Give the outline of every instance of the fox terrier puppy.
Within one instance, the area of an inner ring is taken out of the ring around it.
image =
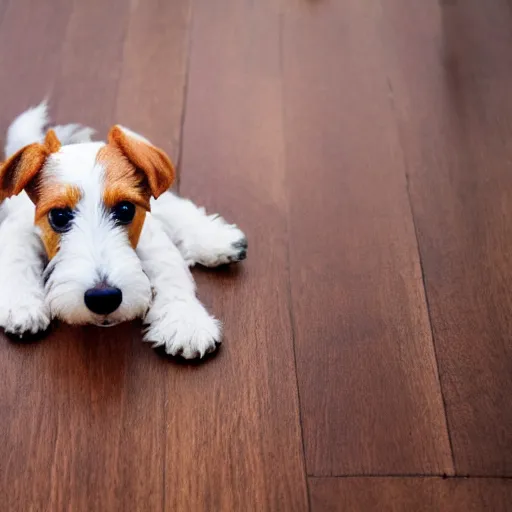
[[[221,324],[208,313],[196,297],[195,285],[188,267],[198,264],[211,267],[244,260],[247,250],[246,236],[234,225],[228,224],[219,215],[207,215],[204,210],[168,191],[175,178],[174,167],[166,154],[140,135],[118,125],[111,128],[106,142],[92,142],[93,130],[77,125],[56,126],[45,133],[48,122],[46,102],[19,115],[8,129],[5,152],[7,160],[0,165],[0,325],[7,334],[21,336],[45,331],[54,317],[70,324],[91,324],[107,327],[142,316],[146,326],[143,339],[165,349],[169,355],[180,355],[187,359],[201,357],[214,350],[221,339]]]

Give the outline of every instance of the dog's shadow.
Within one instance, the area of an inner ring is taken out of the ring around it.
[[[55,322],[45,337],[22,339],[11,337],[6,337],[10,342],[8,348],[21,363],[33,378],[25,380],[36,382],[44,381],[45,388],[42,392],[60,395],[64,392],[73,396],[75,400],[100,400],[106,402],[118,401],[122,397],[127,375],[135,357],[144,359],[143,346],[138,351],[134,339],[138,335],[140,346],[140,326],[135,326],[129,323],[108,329],[92,327],[75,327]]]
[[[152,348],[151,344],[142,342],[142,321],[135,321],[108,328],[90,326],[80,327],[54,322],[49,330],[36,336],[22,338],[12,337],[0,331],[0,341],[5,341],[12,356],[6,359],[14,365],[3,369],[19,374],[16,367],[24,369],[23,382],[36,387],[38,382],[44,381],[44,390],[40,392],[61,395],[65,393],[79,401],[84,401],[84,406],[96,400],[111,404],[122,400],[133,379],[142,378],[151,372],[164,373],[171,367],[182,369],[197,369],[222,355],[221,345],[213,352],[200,359],[187,360],[179,356],[168,355],[163,347]],[[246,271],[243,265],[227,265],[214,269],[195,267],[193,272],[200,288],[199,293],[211,285],[217,295],[219,287],[231,288]]]
[[[200,265],[195,266],[192,271],[196,279],[207,280],[217,280],[224,281],[226,284],[234,280],[238,280],[244,274],[245,268],[244,270],[245,265],[237,264],[229,264],[213,268],[204,267]]]
[[[98,400],[110,404],[121,401],[134,378],[146,378],[149,373],[161,374],[173,366],[179,368],[198,368],[217,357],[221,349],[220,345],[215,352],[205,355],[202,359],[187,360],[179,356],[167,355],[163,347],[152,348],[151,344],[142,342],[142,322],[135,321],[108,328],[90,326],[78,327],[55,322],[49,331],[35,337],[16,338],[0,332],[0,341],[3,337],[11,354],[7,360],[16,364],[11,367],[13,374],[19,374],[18,368],[23,368],[23,376],[24,385],[34,386],[39,382],[44,381],[44,389],[34,391],[57,396],[65,393],[87,406],[92,401]],[[9,367],[4,367],[4,372],[10,372]]]

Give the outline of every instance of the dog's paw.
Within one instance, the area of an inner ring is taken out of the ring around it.
[[[47,331],[50,324],[50,313],[43,300],[31,299],[25,301],[15,301],[11,303],[0,303],[0,327],[4,329],[5,333],[23,340],[25,338],[30,338],[40,333]]]
[[[216,350],[221,341],[221,326],[219,321],[209,315],[200,303],[182,304],[174,303],[166,306],[166,311],[159,311],[157,304],[151,308],[145,321],[148,325],[145,331],[144,341],[153,343],[153,348],[164,347],[166,353],[173,356],[180,356],[186,359],[202,358],[203,356]]]
[[[208,216],[208,222],[206,226],[197,233],[193,240],[187,240],[186,247],[182,247],[185,259],[192,264],[196,263],[206,267],[215,267],[244,260],[247,256],[248,243],[245,234],[235,225],[229,224],[221,217],[216,215]]]

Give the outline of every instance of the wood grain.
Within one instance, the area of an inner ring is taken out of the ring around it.
[[[116,122],[129,127],[151,139],[152,142],[166,151],[175,163],[179,163],[181,144],[182,120],[184,113],[184,98],[187,81],[188,53],[189,46],[192,4],[191,0],[184,0],[169,2],[165,0],[151,0],[142,2],[136,1],[132,2],[132,12],[128,22],[122,60],[123,64],[117,92]]]
[[[488,475],[512,475],[512,411],[509,392],[512,387],[512,293],[512,160],[512,100],[510,94],[512,79],[511,33],[512,13],[507,2],[498,0],[484,5],[477,1],[414,4],[398,0],[387,2],[383,40],[387,42],[386,52],[396,111],[406,155],[410,189],[424,269],[443,389],[445,397],[456,468],[459,474]]]
[[[39,374],[41,367],[49,373],[52,361],[41,362],[33,357],[39,347],[19,347],[11,344],[0,333],[2,352],[0,363],[0,433],[2,440],[0,447],[0,458],[2,465],[0,491],[0,501],[6,510],[27,510],[29,504],[35,509],[43,510],[50,499],[52,488],[50,474],[56,437],[58,411],[45,412],[54,401],[45,378]],[[68,2],[43,3],[36,1],[2,3],[3,16],[0,27],[0,65],[3,75],[0,85],[2,101],[0,112],[2,141],[8,125],[17,114],[32,104],[40,102],[53,87],[59,64],[62,37],[65,32],[71,8]],[[43,399],[50,393],[50,400]],[[34,58],[38,54],[42,58]]]
[[[156,365],[154,354],[140,343],[140,335],[127,324],[113,331],[98,332],[95,328],[81,329],[61,328],[42,343],[29,346],[3,344],[2,420],[6,422],[3,427],[2,460],[7,461],[3,466],[2,497],[7,510],[121,510],[131,506],[135,509],[156,510],[161,508],[163,471],[162,436],[163,393],[157,391],[166,368]],[[142,387],[151,377],[151,391]]]
[[[195,4],[184,139],[181,192],[215,212],[220,211],[247,231],[250,247],[248,260],[240,267],[215,273],[197,272],[200,296],[225,324],[225,342],[218,356],[201,368],[184,366],[175,369],[168,378],[166,493],[166,510],[237,510],[250,511],[273,510],[307,510],[307,504],[288,298],[286,227],[286,189],[284,185],[282,107],[278,48],[279,38],[279,6],[270,0],[254,3],[231,0],[198,0]]]
[[[4,16],[4,14],[6,10],[9,3],[9,0],[4,0],[0,1],[0,28],[2,23]]]
[[[5,130],[14,117],[24,109],[43,100],[44,97],[52,92],[60,66],[60,59],[63,39],[72,9],[72,3],[65,0],[52,0],[52,2],[41,2],[37,0],[27,0],[22,2],[10,1],[2,1],[0,8],[0,67],[3,76],[0,81],[1,113],[2,130],[0,140],[4,139]]]
[[[398,133],[389,101],[385,67],[379,59],[379,41],[373,29],[380,11],[375,3],[348,0],[308,6],[301,2],[289,2],[284,21],[283,49],[287,183],[289,199],[291,287],[297,349],[297,361],[308,473],[318,475],[424,473],[451,473],[453,469],[420,268],[413,223],[407,195],[405,171]]]
[[[0,458],[6,462],[2,467],[0,501],[4,510],[149,510],[161,510],[164,504],[165,446],[165,378],[174,368],[154,354],[150,347],[141,343],[140,325],[135,323],[104,331],[93,328],[77,329],[61,326],[48,338],[39,344],[29,346],[9,344],[2,339],[0,411],[0,429],[3,441],[0,451]],[[69,17],[69,26],[59,27],[62,47],[61,69],[45,56],[48,67],[55,65],[56,84],[53,105],[59,121],[82,121],[104,130],[130,109],[137,112],[128,96],[143,98],[147,91],[140,86],[137,63],[146,49],[141,40],[141,34],[150,39],[152,27],[159,26],[161,13],[150,1],[144,4],[151,9],[142,16],[138,2],[117,1],[101,6],[96,2],[84,4],[76,2]],[[174,17],[181,30],[158,36],[162,60],[172,69],[183,69],[186,58],[186,29],[189,17]],[[143,82],[165,104],[177,101],[173,108],[176,113],[184,105],[179,99],[184,87],[184,76],[178,75],[171,84],[163,67],[157,67]],[[165,118],[156,112],[153,125],[143,125],[149,137],[157,136],[162,140],[174,140],[179,132],[181,113]],[[16,113],[26,106],[25,89],[19,91],[11,90],[12,103],[17,102]],[[30,12],[10,13],[10,24],[28,23],[23,16],[31,16]],[[155,110],[150,104],[140,102],[141,117],[146,120]],[[189,13],[189,1],[173,2],[175,12]],[[41,34],[41,50],[54,43],[52,34]],[[117,94],[121,74],[123,78],[122,94]],[[137,114],[131,114],[130,121],[137,127]],[[19,63],[12,62],[11,68],[19,73]],[[25,70],[32,84],[38,79]]]
[[[79,122],[97,129],[101,138],[105,138],[105,133],[114,121],[117,96],[124,59],[125,38],[130,17],[134,14],[131,10],[131,0],[115,0],[111,2],[104,2],[100,0],[92,0],[87,2],[75,1],[64,38],[61,59],[61,66],[53,96],[55,102],[54,115],[57,122]]]
[[[249,259],[240,266],[213,271],[195,270],[200,297],[225,326],[225,342],[218,355],[201,364],[186,364],[159,358],[142,342],[138,323],[105,330],[59,326],[41,343],[17,346],[0,335],[0,509],[11,511],[173,510],[241,511],[506,511],[512,501],[511,480],[494,476],[512,476],[511,344],[512,120],[512,4],[506,0],[441,0],[437,2],[329,0],[222,0],[6,1],[0,0],[0,140],[13,116],[50,94],[53,114],[59,122],[79,121],[96,127],[101,137],[115,121],[129,126],[168,151],[181,170],[181,193],[240,224],[250,237]],[[443,473],[493,478],[419,478]]]
[[[489,479],[433,478],[355,478],[341,479],[315,478],[310,480],[312,512],[340,512],[344,511],[357,512],[485,512],[508,512],[512,501],[512,480]]]

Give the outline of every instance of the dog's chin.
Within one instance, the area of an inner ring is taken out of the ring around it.
[[[96,315],[89,318],[88,324],[103,328],[112,327],[116,326],[122,323],[128,322],[140,317],[142,314],[136,314],[133,312],[125,312],[114,312],[113,314],[104,316]]]
[[[53,314],[53,318],[57,319],[69,325],[82,326],[111,327],[143,317],[147,311],[147,306],[144,302],[139,308],[121,308],[110,314],[104,315],[95,314],[82,306],[73,310],[69,308],[65,310],[63,308],[59,311],[54,310]]]
[[[105,320],[91,322],[93,323],[90,323],[95,326],[104,328],[113,327],[123,322],[121,321],[112,320],[108,319],[103,319]]]
[[[137,317],[133,315],[122,315],[113,313],[113,315],[103,316],[96,315],[90,319],[88,323],[95,326],[105,328],[109,327],[113,327],[122,323],[127,322],[133,320]]]

